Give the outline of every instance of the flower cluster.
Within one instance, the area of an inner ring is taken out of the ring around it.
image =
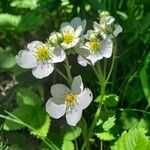
[[[53,72],[54,68],[54,64],[64,61],[66,59],[68,50],[73,48],[78,56],[78,63],[83,66],[92,65],[103,58],[107,58],[111,57],[113,50],[113,40],[122,30],[121,26],[114,23],[115,19],[106,12],[101,12],[100,19],[99,23],[95,22],[93,24],[93,30],[88,30],[84,36],[84,32],[86,25],[86,20],[82,20],[78,17],[74,18],[71,22],[65,22],[61,24],[59,32],[52,32],[49,37],[47,41],[43,43],[39,41],[34,41],[28,44],[26,49],[20,51],[16,57],[16,61],[18,65],[22,67],[27,69],[32,68],[32,73],[36,78],[41,79],[48,76]],[[46,110],[51,117],[56,119],[61,117],[66,113],[66,119],[68,124],[74,126],[80,121],[82,114],[82,110],[88,107],[92,100],[93,96],[91,90],[87,88],[84,89],[81,76],[80,75],[74,78],[70,89],[62,84],[56,84],[51,87],[51,91],[52,97],[47,101],[46,106]]]
[[[94,65],[97,61],[102,59],[103,57],[108,58],[112,56],[113,43],[112,39],[117,36],[121,31],[122,33],[122,29],[120,25],[114,23],[115,19],[111,16],[108,14],[110,13],[103,11],[100,16],[100,21],[99,23],[95,22],[93,24],[93,30],[88,30],[86,34],[85,35],[83,34],[86,26],[86,20],[81,20],[80,18],[76,17],[69,23],[70,22],[65,22],[61,24],[59,32],[53,32],[49,37],[46,43],[43,43],[39,41],[34,41],[28,44],[26,49],[25,50],[21,50],[16,57],[16,61],[18,65],[22,67],[27,69],[32,68],[32,73],[36,78],[41,79],[48,76],[53,72],[54,68],[54,64],[57,63],[64,61],[66,57],[66,51],[71,48],[74,48],[75,52],[79,55],[78,58],[78,63],[83,66],[87,66],[87,64],[91,64]]]

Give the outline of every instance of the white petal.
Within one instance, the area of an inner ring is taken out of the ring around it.
[[[86,26],[87,21],[84,19],[81,24],[82,28],[82,33],[81,33],[82,35],[84,31]]]
[[[72,19],[71,24],[74,28],[77,28],[80,24],[81,26],[81,18],[77,17],[76,17]]]
[[[76,125],[80,120],[82,115],[82,111],[81,107],[77,106],[79,105],[74,105],[74,106],[67,109],[66,116],[67,123],[72,126],[76,126]]]
[[[110,40],[109,38],[105,40],[102,42],[102,50],[101,50],[103,54],[103,57],[110,58],[112,54],[113,44],[112,40]]]
[[[63,49],[61,49],[58,47],[56,47],[53,52],[53,56],[51,60],[49,60],[53,63],[55,63],[62,62],[64,59],[65,61],[66,55],[66,54]]]
[[[40,41],[34,41],[30,43],[27,45],[27,47],[29,50],[30,51],[35,51],[39,48],[38,47],[43,45],[44,44]]]
[[[64,104],[57,104],[53,102],[55,101],[54,98],[50,98],[46,103],[46,110],[51,117],[57,119],[61,117],[65,114],[66,109],[66,105]]]
[[[100,25],[96,22],[94,20],[93,27],[96,32],[99,32],[100,29]]]
[[[74,32],[74,28],[72,26],[68,25],[67,25],[63,27],[62,26],[61,30],[63,33],[68,32],[73,33]]]
[[[85,67],[89,64],[91,63],[87,61],[89,60],[87,60],[83,57],[80,55],[79,55],[77,59],[78,63],[82,66]]]
[[[82,80],[81,75],[77,76],[73,79],[73,81],[71,87],[73,93],[78,94],[80,94],[83,90],[83,84]]]
[[[121,33],[123,29],[122,28],[120,25],[116,25],[115,29],[113,33],[113,34],[116,38],[120,32]]]
[[[92,53],[87,57],[86,58],[90,60],[93,65],[99,60],[101,60],[103,57],[103,55],[101,51],[99,52]]]
[[[66,26],[71,24],[69,22],[65,22],[61,24],[60,28],[64,28]]]
[[[102,23],[106,23],[108,25],[112,24],[115,20],[115,18],[111,16],[106,16],[108,17],[102,17],[100,21],[100,25]]]
[[[83,109],[87,108],[93,99],[93,95],[90,89],[87,88],[86,87],[82,93],[78,95],[77,100],[78,105],[80,105],[82,109]]]
[[[23,68],[33,68],[37,66],[36,58],[34,57],[30,51],[26,50],[21,50],[17,56],[16,55],[16,60],[17,64]]]
[[[64,98],[65,94],[69,93],[71,90],[66,86],[62,84],[56,84],[51,87],[51,92],[52,96],[57,98],[62,99]]]
[[[82,32],[82,26],[80,24],[80,27],[79,25],[75,31],[74,35],[76,36],[74,37],[79,37]]]
[[[32,73],[36,78],[41,79],[48,76],[53,72],[54,68],[53,64],[45,62],[39,62],[39,63],[36,68],[35,67],[32,71]]]

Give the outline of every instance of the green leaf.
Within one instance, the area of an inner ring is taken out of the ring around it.
[[[107,94],[106,96],[105,94],[104,100],[105,101],[103,101],[106,106],[111,107],[116,106],[119,100],[119,97],[115,94]]]
[[[144,67],[141,69],[140,74],[140,78],[142,85],[144,93],[147,99],[149,106],[150,104],[150,89],[148,77],[148,73],[146,71],[150,63],[150,52],[149,54],[146,58],[145,60]]]
[[[22,18],[20,17],[22,16],[18,16],[10,14],[5,13],[1,13],[0,16],[0,29],[9,29],[14,30],[20,23]]]
[[[115,142],[114,146],[111,147],[111,150],[149,150],[150,148],[150,142],[149,137],[144,134],[146,134],[146,130],[142,128],[137,128],[133,130],[129,130],[129,132],[124,131],[119,139]]]
[[[29,89],[25,89],[23,88],[18,91],[16,96],[17,104],[22,107],[23,106],[30,106],[35,107],[40,106],[42,101],[40,97],[31,90]]]
[[[30,133],[38,137],[40,137],[45,138],[47,135],[49,130],[50,124],[50,118],[48,114],[47,113],[44,108],[38,108],[34,113],[34,117],[33,115],[31,122],[30,120],[29,125],[33,127],[35,130],[32,130]]]
[[[32,10],[36,8],[38,5],[38,0],[31,0],[33,1],[29,0],[13,0],[15,1],[11,2],[10,6],[20,8],[28,8]]]
[[[96,136],[101,140],[106,141],[110,141],[116,138],[111,134],[107,132],[102,132],[104,133],[96,133]]]
[[[64,134],[64,139],[67,140],[73,140],[77,138],[81,133],[81,128],[77,126],[76,127],[66,126],[68,127],[64,127],[61,133],[62,133],[63,136]]]
[[[113,116],[114,117],[109,117],[107,121],[104,122],[102,126],[104,130],[105,131],[109,131],[115,124],[115,120],[117,119]]]
[[[11,53],[3,52],[5,53],[0,53],[0,68],[7,69],[14,67],[16,63],[15,58]]]
[[[61,150],[74,150],[74,145],[72,141],[68,141],[64,140],[63,145]]]
[[[43,20],[42,15],[38,14],[40,15],[37,15],[34,13],[29,12],[27,13],[26,14],[22,16],[22,20],[17,28],[17,30],[22,32],[28,30],[33,29],[36,30],[34,29],[42,25],[43,24]]]
[[[11,113],[22,121],[26,123],[28,123],[32,118],[32,113],[33,113],[32,109],[21,108],[17,108],[15,109],[11,112]],[[4,127],[3,128],[8,131],[11,130],[18,130],[23,128],[25,126],[22,125],[9,120],[5,120],[4,125]]]

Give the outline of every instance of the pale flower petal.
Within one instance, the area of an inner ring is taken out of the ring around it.
[[[81,18],[77,17],[76,17],[72,19],[71,24],[75,29],[80,25],[81,25]]]
[[[27,48],[30,49],[28,50],[33,52],[37,51],[38,48],[44,44],[40,41],[33,41],[27,45]]]
[[[48,76],[53,72],[54,68],[53,64],[45,62],[39,62],[37,66],[37,67],[32,70],[32,73],[36,78],[41,79]]]
[[[52,96],[57,98],[60,99],[64,99],[64,96],[71,91],[68,87],[62,84],[56,84],[51,87],[51,92]]]
[[[90,89],[87,88],[86,87],[82,93],[78,95],[77,100],[78,105],[80,105],[82,109],[83,109],[87,108],[93,99],[93,95]]]
[[[50,62],[54,63],[63,62],[61,61],[65,60],[66,56],[66,54],[63,49],[59,48],[61,47],[56,47],[53,52],[53,55],[50,61]]]
[[[83,84],[81,76],[79,75],[80,76],[76,76],[73,81],[71,87],[73,93],[76,94],[80,94],[83,90]]]
[[[80,55],[79,55],[77,59],[78,62],[81,66],[86,67],[89,63],[90,65],[90,62]]]
[[[120,25],[116,25],[115,29],[113,33],[113,34],[116,38],[120,32],[121,33],[123,29],[122,28]]]
[[[27,50],[21,50],[17,56],[16,55],[16,60],[17,64],[23,68],[27,68],[25,69],[29,68],[33,68],[37,66],[37,64],[35,56],[33,56],[31,52]]]
[[[112,54],[113,44],[112,40],[110,40],[109,38],[105,40],[102,42],[102,50],[101,50],[103,54],[103,57],[108,58],[110,58]]]
[[[68,108],[66,114],[66,119],[68,124],[72,126],[76,126],[79,121],[80,121],[82,114],[82,110],[80,106],[76,105],[75,106]]]
[[[82,31],[82,26],[80,24],[80,27],[79,25],[75,31],[74,35],[76,38],[79,37]]]
[[[51,98],[47,101],[46,106],[46,110],[51,117],[57,119],[61,117],[65,114],[66,109],[66,105],[64,104],[56,104],[54,101],[56,100],[53,98]]]

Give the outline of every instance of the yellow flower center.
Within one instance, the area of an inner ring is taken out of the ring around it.
[[[75,101],[76,95],[72,93],[69,93],[65,95],[65,100],[67,103],[67,105],[69,105],[73,103]]]
[[[50,53],[48,49],[44,47],[40,48],[37,52],[37,59],[40,60],[46,60],[50,58]]]
[[[95,39],[93,40],[91,40],[89,44],[90,48],[90,50],[95,51],[99,50],[100,44],[100,42]]]
[[[64,36],[64,42],[67,44],[69,44],[73,42],[74,37],[72,33],[68,32],[66,32]]]

